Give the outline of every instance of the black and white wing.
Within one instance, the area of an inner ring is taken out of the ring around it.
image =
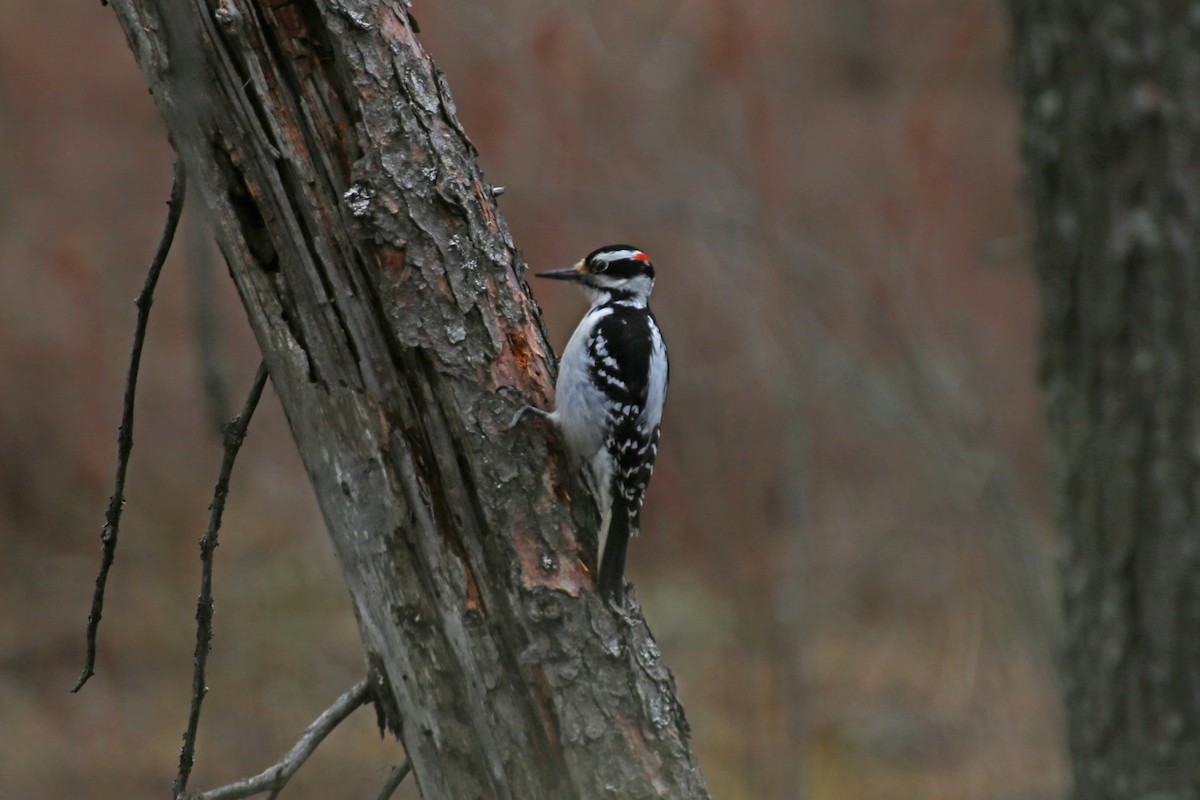
[[[612,497],[622,499],[629,513],[631,533],[637,533],[638,517],[655,462],[668,376],[665,346],[653,315],[645,308],[629,308],[614,304],[613,311],[596,324],[589,345],[591,378],[609,399],[604,448],[612,457]]]

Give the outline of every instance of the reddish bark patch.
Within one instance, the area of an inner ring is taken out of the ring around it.
[[[546,487],[556,500],[563,505],[569,505],[571,501],[567,483],[560,479],[566,472],[568,466],[560,461],[556,452],[551,452],[548,456],[552,459],[551,468],[543,474],[546,479]]]
[[[545,369],[545,352],[537,340],[529,338],[527,330],[524,326],[514,326],[508,330],[506,336],[507,348],[503,349],[491,364],[491,389],[501,386],[529,386],[531,383],[548,402],[550,395],[551,384]]]
[[[401,13],[391,6],[386,4],[381,4],[379,19],[381,31],[392,39],[403,42],[409,42],[413,38],[407,15]]]
[[[521,568],[522,585],[526,588],[543,587],[561,591],[572,597],[577,597],[584,587],[591,587],[591,579],[578,554],[578,547],[570,530],[560,530],[559,544],[556,550],[552,550],[538,537],[534,535],[530,526],[523,525],[514,533],[513,542]]]
[[[533,354],[528,340],[520,329],[515,329],[508,334],[508,342],[517,368],[523,373],[529,372]]]
[[[531,665],[530,672],[531,681],[530,688],[542,723],[553,751],[557,751],[561,749],[558,729],[549,699],[551,695],[551,689],[541,665],[536,663]]]
[[[622,717],[617,720],[625,739],[629,744],[631,753],[637,758],[648,780],[660,795],[666,793],[667,785],[662,775],[663,771],[662,765],[657,753],[650,749],[644,735],[637,723],[627,718]]]
[[[473,178],[474,189],[487,226],[494,234],[499,232],[497,221],[492,209],[493,198],[485,194],[484,188],[478,178],[478,176]]]
[[[465,607],[469,610],[476,611],[482,613],[483,609],[479,589],[473,574],[473,570],[465,559],[460,559],[466,576],[467,584],[467,594],[465,602]]]
[[[308,35],[301,13],[293,0],[274,0],[270,5],[276,19],[279,23],[284,34],[291,39],[299,39]]]
[[[378,257],[379,263],[385,273],[396,278],[403,278],[407,268],[406,251],[402,248],[398,248],[387,243],[379,247],[379,253]]]

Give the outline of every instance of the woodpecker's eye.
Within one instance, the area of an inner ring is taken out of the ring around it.
[[[602,273],[606,271],[609,265],[607,261],[597,261],[592,263],[591,270],[594,273]]]

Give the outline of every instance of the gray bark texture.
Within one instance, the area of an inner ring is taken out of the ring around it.
[[[567,466],[557,437],[536,422],[504,430],[519,402],[497,388],[508,385],[545,407],[552,391],[549,349],[510,237],[457,118],[444,78],[420,47],[407,6],[393,0],[110,0],[191,179],[199,190],[299,447],[352,594],[382,722],[402,737],[424,800],[610,798],[706,798],[708,793],[687,740],[687,726],[668,671],[638,610],[618,615],[597,599],[582,554],[591,560],[594,541],[576,535],[593,524],[594,512]]]
[[[1044,331],[1043,386],[1051,441],[1059,461],[1066,635],[1063,672],[1077,798],[1200,799],[1200,2],[1008,0],[1013,27],[1014,64],[1023,117],[1023,150],[1036,229],[1035,259],[1042,292]]]

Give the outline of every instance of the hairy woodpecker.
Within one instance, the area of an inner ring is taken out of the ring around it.
[[[630,245],[611,245],[594,251],[571,267],[537,273],[538,277],[574,282],[592,302],[568,343],[560,361],[554,412],[545,415],[560,428],[572,454],[583,466],[601,510],[599,589],[603,597],[622,605],[624,600],[624,568],[629,537],[638,534],[640,511],[654,465],[668,381],[668,357],[664,340],[647,302],[654,284],[655,271],[648,255]]]

